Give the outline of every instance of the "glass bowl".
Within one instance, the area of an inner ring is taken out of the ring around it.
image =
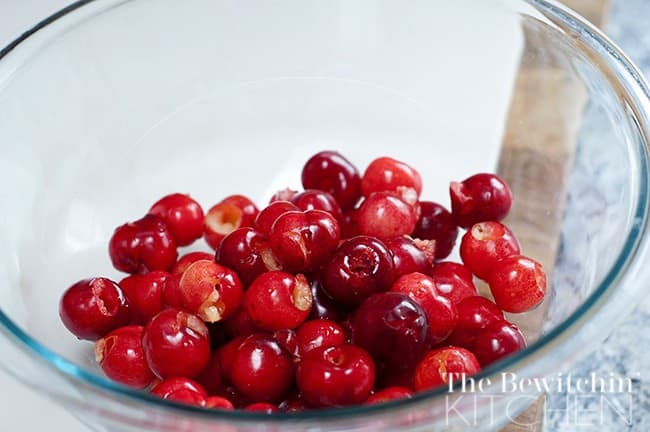
[[[633,307],[644,286],[639,273],[647,252],[649,112],[648,89],[633,64],[598,30],[557,3],[539,0],[377,1],[282,0],[277,2],[249,1],[81,0],[39,24],[0,53],[0,194],[3,204],[0,244],[0,365],[19,380],[48,395],[94,429],[115,431],[318,430],[404,430],[426,426],[432,430],[496,430],[538,397],[533,388],[505,392],[498,379],[506,370],[523,380],[560,373],[609,335],[614,322]],[[447,203],[446,184],[478,171],[506,170],[515,190],[525,191],[514,204],[528,202],[528,214],[514,222],[517,232],[528,232],[523,252],[546,251],[540,259],[554,268],[547,307],[515,318],[529,333],[529,348],[482,371],[482,398],[455,399],[450,410],[450,392],[444,388],[383,405],[269,416],[254,413],[209,411],[159,400],[106,380],[95,365],[90,345],[76,341],[60,324],[57,312],[58,296],[74,281],[94,274],[120,279],[109,263],[106,244],[115,226],[138,217],[159,197],[172,191],[189,192],[207,207],[234,190],[264,202],[276,189],[298,185],[301,164],[315,151],[338,149],[362,167],[375,156],[390,155],[415,164],[425,179],[424,197]],[[558,231],[547,233],[548,221],[557,221]]]

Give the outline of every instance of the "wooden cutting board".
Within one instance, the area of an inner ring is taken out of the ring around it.
[[[560,67],[554,66],[552,58],[544,58],[537,46],[537,31],[524,23],[527,56],[522,59],[508,116],[503,145],[499,161],[498,172],[510,185],[516,198],[507,223],[517,234],[525,254],[534,257],[544,265],[550,281],[559,246],[560,231],[567,191],[566,187],[573,160],[577,136],[587,96],[584,86]],[[539,432],[543,427],[545,397],[543,395],[514,421],[504,428],[502,432]],[[598,26],[603,26],[611,0],[563,0],[566,4]],[[539,338],[549,302],[544,302],[538,309],[523,316],[511,315],[510,319],[518,324],[531,343]]]

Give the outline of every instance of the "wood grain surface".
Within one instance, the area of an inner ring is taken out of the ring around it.
[[[586,91],[582,84],[562,67],[562,59],[553,57],[553,53],[541,45],[544,30],[537,24],[523,22],[526,44],[526,53],[522,59],[508,116],[508,120],[498,167],[498,172],[510,185],[516,198],[511,212],[506,222],[518,236],[525,254],[533,257],[543,263],[550,281],[559,246],[561,224],[567,192],[566,187],[572,163],[581,117],[587,97]],[[504,428],[502,432],[541,431],[543,427],[545,395],[544,394],[514,421]],[[527,314],[509,316],[524,332],[529,342],[539,339],[549,302],[545,301],[539,308]],[[609,0],[566,0],[563,2],[597,25],[602,26],[609,8]]]

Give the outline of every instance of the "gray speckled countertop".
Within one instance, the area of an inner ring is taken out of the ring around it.
[[[632,392],[606,401],[597,396],[583,397],[578,400],[566,393],[553,394],[549,395],[545,428],[549,432],[628,431],[650,432],[650,297],[646,297],[638,306],[614,332],[599,350],[572,367],[571,373],[577,379],[587,379],[594,374],[600,377],[608,377],[611,373],[632,379],[633,385]],[[650,80],[650,0],[615,0],[609,23],[605,29],[607,33],[628,55]]]

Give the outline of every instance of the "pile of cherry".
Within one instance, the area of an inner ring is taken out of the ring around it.
[[[114,268],[130,274],[118,284],[104,277],[81,280],[67,290],[60,301],[60,317],[67,328],[79,338],[95,342],[95,358],[109,379],[174,401],[221,409],[241,408],[271,413],[384,402],[443,385],[463,373],[468,375],[526,346],[521,330],[505,319],[503,312],[522,313],[542,303],[546,289],[546,277],[539,263],[520,254],[520,245],[511,231],[500,222],[511,208],[512,196],[508,186],[494,174],[478,174],[450,185],[451,213],[437,203],[420,200],[422,185],[420,174],[407,164],[387,157],[375,159],[361,176],[355,166],[337,152],[325,151],[311,157],[302,170],[303,193],[287,189],[276,194],[261,212],[249,198],[233,194],[204,213],[199,204],[187,195],[171,194],[156,202],[143,218],[116,228],[108,248]],[[177,247],[189,245],[202,237],[217,253],[191,252],[178,259]],[[463,264],[443,261],[453,250],[460,228],[466,229],[459,248]],[[495,302],[479,295],[473,277],[486,281]]]

